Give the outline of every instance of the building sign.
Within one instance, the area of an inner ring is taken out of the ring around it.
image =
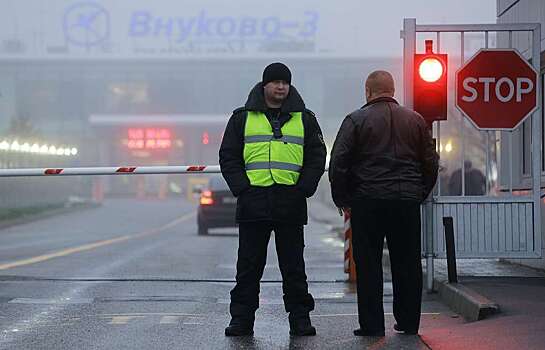
[[[154,57],[193,57],[197,56],[220,57],[295,55],[357,56],[364,53],[364,43],[354,42],[359,31],[364,29],[356,21],[338,19],[364,9],[362,1],[344,1],[342,10],[334,2],[298,1],[280,0],[270,3],[247,0],[237,0],[236,3],[212,0],[158,0],[154,1],[138,0],[127,1],[101,0],[26,0],[12,2],[8,10],[0,11],[0,57],[117,57],[121,58]]]
[[[76,3],[67,7],[63,17],[63,30],[66,43],[77,46],[88,48],[106,43],[110,38],[110,19],[108,11],[98,3],[89,2],[83,3]]]
[[[171,130],[164,128],[129,128],[127,131],[128,138],[122,142],[128,146],[127,147],[132,150],[153,150],[170,149],[172,146],[172,134]]]

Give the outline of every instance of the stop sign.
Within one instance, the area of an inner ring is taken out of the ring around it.
[[[537,100],[538,74],[530,64],[515,49],[481,49],[456,72],[456,106],[480,129],[504,129],[511,130],[515,128],[537,108]]]

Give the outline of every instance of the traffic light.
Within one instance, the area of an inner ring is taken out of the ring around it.
[[[447,120],[447,78],[448,54],[439,54],[433,53],[433,40],[426,40],[426,54],[414,54],[414,82],[413,86],[414,98],[413,102],[414,106],[414,110],[422,115],[429,125],[435,120]]]

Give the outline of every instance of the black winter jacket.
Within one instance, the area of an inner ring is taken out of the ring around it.
[[[238,197],[236,218],[237,222],[276,221],[297,224],[306,224],[308,220],[306,199],[314,194],[325,168],[326,150],[321,130],[313,113],[305,107],[303,100],[295,87],[291,86],[287,99],[283,104],[280,113],[281,126],[291,118],[290,112],[302,112],[305,136],[304,145],[303,165],[298,182],[295,186],[275,185],[268,187],[251,186],[245,170],[245,165],[243,156],[244,142],[244,129],[248,111],[260,111],[265,113],[267,109],[264,97],[262,84],[258,83],[252,90],[244,107],[235,110],[226,127],[219,153],[219,161],[222,174],[234,195]]]
[[[401,106],[392,98],[384,97],[372,101],[345,118],[338,133],[332,150],[329,173],[333,200],[338,207],[349,207],[359,199],[385,199],[423,201],[433,189],[438,173],[438,158],[433,141],[424,120],[418,113]]]

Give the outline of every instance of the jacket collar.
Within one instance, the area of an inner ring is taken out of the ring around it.
[[[373,100],[365,104],[362,108],[362,109],[374,104],[382,102],[389,102],[397,104],[399,104],[394,98],[390,97],[380,97],[378,98]]]
[[[263,86],[261,82],[260,82],[254,86],[249,95],[245,107],[248,110],[265,112],[268,108],[265,101],[263,90]],[[292,84],[290,87],[289,93],[281,108],[281,112],[287,113],[294,112],[301,112],[305,110],[305,106],[304,102],[302,98],[295,87]]]

